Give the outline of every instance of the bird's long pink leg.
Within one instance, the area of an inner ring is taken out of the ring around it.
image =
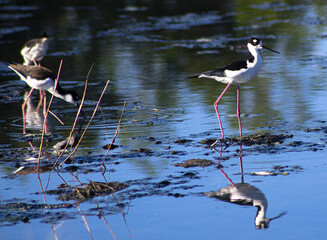
[[[222,135],[222,139],[224,139],[224,133],[222,125],[221,120],[218,109],[218,104],[221,99],[228,89],[230,87],[231,83],[228,83],[228,84],[221,94],[218,98],[214,104],[217,115],[219,122],[220,127]],[[219,140],[215,141],[211,146],[212,147],[214,147],[217,143]]]
[[[218,98],[214,104],[217,115],[219,122],[220,127],[222,135],[222,140],[224,137],[224,133],[221,120],[218,109],[218,104],[221,99],[230,86],[232,84],[230,83],[229,83],[221,94]]]
[[[25,117],[25,108],[26,104],[32,93],[34,89],[35,88],[31,88],[31,89],[27,97],[22,105],[23,121],[23,133],[26,134]]]
[[[242,137],[242,128],[240,114],[240,86],[241,85],[237,84],[237,111],[238,121],[239,125],[240,137]]]

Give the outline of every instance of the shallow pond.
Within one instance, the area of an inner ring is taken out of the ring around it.
[[[323,187],[326,183],[327,103],[327,37],[327,3],[320,1],[219,0],[215,1],[99,1],[85,3],[80,1],[59,1],[48,3],[42,1],[20,2],[5,0],[0,2],[0,73],[1,77],[0,100],[1,127],[0,132],[0,238],[9,239],[232,239],[239,237],[246,239],[260,238],[269,239],[324,239],[326,235],[324,223],[325,218],[327,194]],[[74,106],[55,98],[50,109],[64,122],[64,126],[50,115],[48,121],[48,133],[44,138],[38,175],[37,169],[38,151],[42,135],[43,114],[36,110],[39,96],[36,90],[28,102],[26,112],[27,134],[23,135],[23,124],[21,106],[29,89],[7,66],[7,62],[23,62],[19,51],[27,40],[41,36],[44,31],[52,37],[49,50],[41,64],[57,72],[62,59],[60,78],[63,88],[74,89],[82,96],[86,79],[89,72],[85,103],[82,110],[88,117],[78,119],[74,137],[78,140],[89,121],[107,81],[110,80],[97,112],[74,154],[58,168],[51,168],[56,161],[62,163],[71,151],[70,147],[59,160],[59,145],[65,144],[71,130],[77,110]],[[239,134],[236,110],[236,87],[232,86],[219,104],[226,137],[230,139],[227,146],[210,149],[210,143],[221,135],[213,104],[226,85],[207,79],[187,79],[188,75],[216,68],[248,56],[245,44],[250,35],[260,37],[266,45],[282,53],[278,55],[268,51],[261,52],[264,64],[259,73],[253,80],[241,86],[241,105],[243,133],[246,139],[240,142],[234,139]],[[115,137],[116,129],[120,130],[110,151],[104,148]],[[226,199],[232,192],[243,196],[231,202]]]

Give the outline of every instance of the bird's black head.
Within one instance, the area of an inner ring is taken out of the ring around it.
[[[78,105],[80,101],[80,97],[79,96],[75,91],[69,90],[63,90],[65,91],[61,94],[65,96],[61,97],[67,102],[77,105]],[[57,87],[58,91],[60,88],[59,86],[59,88]]]
[[[42,38],[49,38],[47,34],[46,33],[45,31],[42,36]]]
[[[261,40],[259,38],[251,37],[248,41],[248,43],[253,44],[251,45],[256,46],[260,44]]]
[[[80,98],[78,94],[74,91],[69,91],[69,92],[72,96],[73,100],[76,102],[80,100]]]
[[[248,40],[248,48],[254,48],[258,50],[263,49],[261,48],[266,49],[273,52],[280,54],[279,52],[268,47],[262,44],[262,41],[258,38],[253,37]],[[254,47],[251,47],[252,46]]]

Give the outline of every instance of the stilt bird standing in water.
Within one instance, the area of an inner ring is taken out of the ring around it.
[[[33,65],[33,62],[36,66],[39,65],[40,67],[40,62],[45,56],[47,52],[49,45],[49,39],[46,33],[44,33],[42,37],[43,38],[38,38],[32,39],[25,43],[21,51],[21,55],[23,56],[24,60],[24,65]],[[39,62],[39,64],[36,63]]]
[[[250,81],[259,71],[262,65],[262,60],[259,51],[262,49],[266,49],[276,53],[280,53],[265,46],[259,38],[252,37],[248,41],[247,45],[248,49],[251,54],[250,58],[244,61],[239,61],[232,63],[220,68],[202,73],[191,76],[191,78],[210,78],[223,83],[227,84],[226,88],[223,91],[214,104],[218,119],[222,135],[222,140],[224,137],[224,133],[218,109],[218,104],[219,102],[230,86],[232,84],[237,84],[237,112],[240,134],[240,138],[242,135],[242,130],[240,114],[240,84]],[[212,148],[216,145],[219,140],[212,144]]]
[[[24,60],[24,65],[33,65],[33,63],[37,66],[41,66],[41,61],[45,56],[47,52],[49,45],[49,39],[46,33],[43,33],[43,37],[39,38],[32,39],[26,42],[21,50],[21,55],[23,56]],[[40,100],[39,107],[42,103],[43,97],[45,96],[45,92],[43,90],[39,90],[40,94]]]
[[[60,98],[67,102],[71,103],[79,107],[78,99],[79,101],[79,97],[76,92],[69,90],[68,91],[63,89],[58,82],[55,89],[55,83],[56,75],[49,69],[44,67],[38,66],[27,65],[15,64],[9,64],[8,67],[18,74],[20,78],[28,84],[32,88],[25,100],[22,106],[23,116],[24,126],[23,124],[24,130],[23,130],[25,134],[25,106],[27,101],[35,88],[40,90],[47,91],[52,94],[56,97]],[[44,99],[44,112],[45,114],[46,99]]]

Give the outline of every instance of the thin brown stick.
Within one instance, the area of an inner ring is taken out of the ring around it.
[[[50,110],[49,109],[49,113],[54,117],[63,125],[64,125],[64,124],[56,114],[55,114]]]
[[[59,166],[61,167],[77,150],[84,136],[96,113],[102,98],[105,92],[110,81],[111,80],[108,80],[100,96],[96,106],[90,119],[81,136],[73,151],[69,154]]]
[[[122,212],[123,219],[125,223],[127,229],[130,237],[131,240],[132,238],[131,232],[127,223],[125,214]]]
[[[63,181],[64,185],[65,185],[70,188],[70,185],[68,183],[60,174],[55,168],[54,170],[60,179]]]
[[[90,68],[85,81],[85,85],[83,94],[82,98],[81,103],[80,105],[77,113],[71,130],[70,133],[67,143],[58,157],[56,161],[53,166],[54,167],[56,166],[59,160],[60,159],[67,148],[71,140],[74,130],[76,126],[78,117],[79,117],[80,113],[82,110],[83,105],[85,100],[86,93],[88,82],[89,77],[94,65],[93,63],[92,66]]]
[[[44,138],[46,126],[46,122],[48,114],[52,101],[54,97],[54,95],[52,95],[50,99],[48,107],[44,117],[43,125],[42,136],[39,151],[38,158],[37,167],[38,175],[39,173],[39,166],[42,150]],[[55,80],[54,93],[55,91],[58,83],[61,70],[62,66],[63,60],[61,60],[60,63],[58,71],[57,78]],[[44,104],[46,104],[45,102]]]
[[[99,106],[99,109],[101,113],[103,120],[106,131],[105,133],[107,142],[109,142],[108,129],[108,125],[107,125],[105,117],[103,112],[101,106]]]
[[[105,223],[112,235],[114,239],[114,240],[118,239],[117,238],[115,234],[107,221],[104,215],[102,215],[102,217]]]
[[[79,206],[79,205],[76,201],[75,203],[78,209],[81,214],[81,216],[84,222],[88,232],[92,240],[93,240],[93,237],[87,221]]]
[[[46,199],[42,183],[40,175],[38,175],[38,180],[40,185],[41,191],[43,197],[44,205],[46,206],[48,205]],[[50,225],[51,225],[51,228],[53,232],[54,236],[56,240],[60,240],[59,239],[55,231],[55,227],[54,229],[52,222]],[[48,213],[50,211],[47,209],[44,210]]]
[[[104,164],[104,163],[107,157],[112,146],[115,141],[116,137],[119,136],[121,124],[122,119],[126,105],[126,101],[125,99],[124,103],[120,118],[118,124],[117,129],[116,127],[116,131],[109,146],[104,158],[103,162],[101,163],[100,170],[102,173],[103,175],[106,170],[106,168]]]

